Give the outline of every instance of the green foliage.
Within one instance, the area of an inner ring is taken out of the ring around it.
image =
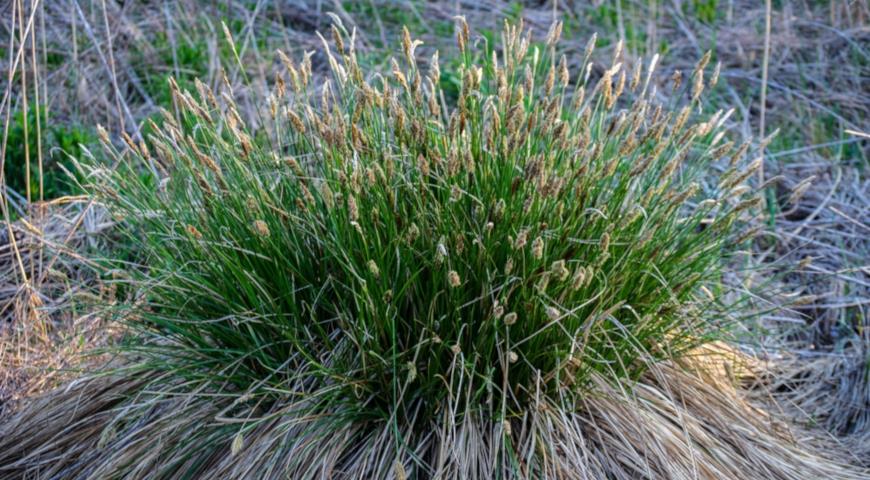
[[[204,37],[196,33],[178,38],[174,44],[170,42],[166,32],[160,31],[156,35],[151,44],[152,48],[148,53],[140,52],[134,62],[137,74],[141,79],[144,90],[157,105],[169,105],[171,101],[171,91],[169,85],[169,79],[173,77],[182,89],[194,89],[193,80],[204,76],[208,72],[209,57],[207,45]],[[154,69],[153,65],[161,65],[162,69]]]
[[[623,3],[620,6],[623,13],[623,20],[621,26],[624,31],[625,37],[625,44],[628,49],[641,52],[645,50],[647,40],[646,23],[639,20],[638,15],[627,15],[626,12],[634,12],[635,8],[632,3],[626,0],[617,0]],[[592,23],[596,25],[601,25],[608,31],[619,31],[620,24],[619,17],[619,11],[616,5],[611,2],[605,2],[600,5],[591,11]],[[602,46],[606,45],[609,41],[605,35],[598,39]]]
[[[57,50],[63,50],[59,47],[55,46],[53,48],[45,53],[45,59],[47,67],[52,68],[59,68],[66,60],[66,55]]]
[[[436,38],[452,38],[454,34],[452,22],[441,20],[427,21],[422,18],[422,14],[425,10],[425,3],[418,0],[407,0],[403,2],[398,2],[379,0],[370,0],[366,1],[345,1],[341,3],[345,10],[355,18],[368,20],[370,26],[384,29],[384,34],[388,43],[400,34],[400,27],[404,26],[415,31],[428,31]],[[389,44],[384,46],[382,36],[370,34],[369,39],[376,48],[381,49],[388,48]],[[377,30],[373,28],[369,33],[373,33]]]
[[[26,119],[22,110],[12,113],[7,142],[4,169],[7,186],[23,196],[29,187],[33,201],[38,199],[40,185],[39,166],[39,138],[41,134],[43,156],[42,177],[43,193],[47,200],[76,192],[75,182],[71,181],[64,170],[73,170],[70,157],[78,159],[82,157],[81,145],[88,145],[94,142],[93,135],[82,128],[51,123],[44,107],[28,109]],[[29,178],[26,158],[30,159]],[[41,130],[37,130],[37,119]]]
[[[523,16],[523,12],[524,6],[522,2],[514,1],[509,4],[507,11],[506,10],[505,14],[506,19],[515,22],[519,21]]]
[[[692,0],[691,5],[694,15],[699,21],[710,24],[714,22],[717,18],[717,11],[719,7],[719,0]]]
[[[172,90],[169,84],[169,79],[174,79],[182,90],[194,90],[194,79],[206,77],[211,71],[212,61],[222,66],[236,64],[235,57],[229,45],[221,41],[213,51],[209,49],[210,40],[215,36],[215,28],[222,39],[224,37],[219,26],[210,26],[211,21],[205,18],[199,23],[193,22],[185,24],[174,31],[171,36],[168,30],[158,30],[150,39],[149,48],[134,51],[132,63],[145,94],[157,105],[166,106],[170,105],[172,98]],[[251,28],[251,44],[241,53],[243,63],[261,61],[258,55],[273,51],[275,44],[279,42],[272,33],[258,25]],[[229,31],[235,34],[247,32],[248,25],[245,20],[233,17],[228,13],[225,22]],[[240,70],[243,75],[251,72],[246,68]],[[225,11],[224,4],[218,10]]]
[[[183,117],[166,119],[153,137],[150,149],[122,157],[117,170],[84,165],[93,190],[125,224],[126,232],[147,263],[128,272],[139,290],[132,325],[138,332],[124,351],[143,360],[142,368],[186,380],[182,387],[239,396],[239,402],[266,405],[299,396],[308,415],[334,423],[388,421],[423,429],[450,411],[504,420],[519,415],[541,396],[570,404],[588,393],[598,379],[613,382],[639,377],[650,363],[678,355],[717,332],[733,309],[719,275],[741,217],[758,204],[739,186],[748,175],[733,160],[718,187],[699,184],[709,162],[735,154],[718,132],[721,113],[693,123],[690,105],[675,113],[656,102],[641,75],[625,77],[618,58],[597,85],[570,80],[566,59],[555,58],[555,36],[531,51],[529,38],[510,28],[499,63],[469,50],[467,31],[460,25],[460,56],[448,74],[461,80],[453,109],[441,104],[439,63],[424,73],[416,65],[409,35],[404,38],[405,61],[386,79],[367,82],[345,33],[329,57],[334,79],[323,88],[310,86],[310,63],[286,60],[288,79],[270,96],[267,138],[245,127],[233,104],[218,105],[203,87],[199,96],[172,91]],[[159,179],[141,175],[146,156],[157,160],[166,175]]]

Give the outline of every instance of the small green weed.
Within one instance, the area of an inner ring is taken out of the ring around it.
[[[44,107],[28,109],[26,118],[22,110],[12,113],[7,142],[4,169],[7,186],[22,196],[29,190],[34,201],[39,199],[40,185],[42,185],[44,198],[49,199],[56,198],[76,192],[75,182],[68,177],[64,169],[72,170],[70,157],[78,159],[82,157],[81,145],[89,145],[95,143],[95,137],[83,128],[72,126],[63,126],[51,123]],[[43,160],[41,180],[39,174],[37,115],[41,129]],[[26,167],[28,154],[30,159],[29,175]]]

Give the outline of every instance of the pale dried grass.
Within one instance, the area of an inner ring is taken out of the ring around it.
[[[511,419],[509,431],[515,445],[513,462],[505,462],[503,435],[507,426],[470,416],[454,420],[450,411],[427,432],[416,436],[382,423],[356,424],[333,430],[329,422],[303,416],[301,403],[287,402],[263,409],[233,405],[233,396],[210,395],[205,392],[177,396],[164,392],[142,392],[143,382],[158,380],[130,374],[86,377],[34,400],[0,428],[0,478],[172,478],[185,468],[193,468],[201,478],[492,478],[639,479],[736,479],[860,479],[870,472],[846,465],[854,459],[836,442],[815,431],[790,427],[777,416],[743,398],[737,385],[751,380],[764,365],[724,345],[713,345],[679,362],[655,365],[637,384],[619,386],[600,380],[596,392],[585,397],[573,411],[543,399],[520,418]],[[204,451],[196,448],[231,429],[241,431],[241,424],[226,418],[232,408],[237,416],[256,415],[270,418],[252,430]],[[397,450],[396,444],[409,439],[416,439]],[[420,460],[432,468],[423,470]]]
[[[80,199],[64,199],[57,202],[34,206],[35,214],[26,219],[6,223],[0,234],[0,417],[11,409],[18,400],[53,386],[66,375],[62,372],[75,365],[82,354],[95,345],[103,343],[108,333],[103,327],[100,315],[86,306],[111,299],[112,292],[99,290],[95,273],[88,266],[93,264],[81,254],[101,241],[101,232],[109,226],[101,212],[88,206]]]

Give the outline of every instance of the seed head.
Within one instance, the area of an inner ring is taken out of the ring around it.
[[[350,220],[354,222],[358,221],[359,217],[359,212],[357,203],[355,198],[353,195],[349,195],[347,200],[347,204],[349,213]]]
[[[808,256],[807,256],[800,261],[798,265],[798,269],[803,270],[807,268],[812,264],[813,258],[814,257]]]
[[[437,93],[435,85],[432,83],[431,79],[426,79],[429,85],[428,106],[431,114],[436,117],[440,117],[441,112],[439,106]]]
[[[607,108],[611,108],[615,102],[621,95],[624,89],[626,78],[625,70],[621,70],[611,98],[610,102],[608,102]]]
[[[544,272],[536,284],[535,287],[538,292],[542,294],[545,293],[548,287],[551,275],[550,272]]]
[[[428,177],[430,172],[429,161],[420,153],[417,160],[418,167],[420,172],[423,177]]]
[[[610,242],[610,236],[608,232],[606,232],[601,236],[599,244],[601,249],[601,250],[605,252],[609,250]]]
[[[705,296],[711,301],[715,300],[715,295],[706,286],[702,285],[701,284],[700,289]]]
[[[605,104],[609,109],[611,105],[612,106],[615,100],[612,93],[612,75],[609,69],[600,80],[602,87],[603,96],[605,100]]]
[[[435,262],[440,265],[448,255],[447,249],[444,243],[444,238],[442,237],[436,247],[436,251]]]
[[[552,263],[551,267],[551,271],[559,281],[564,281],[568,277],[570,273],[565,264],[565,260],[559,260]]]
[[[231,446],[231,455],[235,456],[240,452],[243,447],[244,443],[244,439],[241,432],[238,432],[234,437]]]
[[[416,379],[417,373],[416,367],[415,366],[413,362],[410,361],[406,363],[406,367],[408,371],[408,377],[407,382],[412,382]]]
[[[297,113],[288,107],[286,110],[286,114],[292,125],[294,129],[296,129],[298,133],[303,134],[307,131],[304,123]]]
[[[509,351],[508,354],[508,359],[509,363],[515,363],[518,359],[518,355],[517,353],[513,351]]]
[[[440,76],[439,55],[437,49],[431,58],[429,65],[430,70],[429,75],[429,79],[432,84],[436,85],[439,83],[441,75]]]
[[[681,110],[672,128],[672,132],[680,131],[687,121],[691,112],[691,108],[688,106],[684,106]]]
[[[555,74],[556,74],[555,70],[552,66],[548,72],[545,82],[545,89],[544,94],[547,98],[550,96],[553,90],[555,83]]]
[[[506,203],[503,199],[499,199],[495,206],[493,214],[494,218],[498,220],[502,219],[506,209]]]
[[[680,86],[682,81],[682,72],[679,70],[675,70],[672,76],[672,92],[677,90]]]
[[[395,78],[405,91],[410,91],[410,89],[406,77],[399,66],[395,58],[391,58],[392,68],[392,73]]]
[[[469,28],[465,18],[460,16],[461,17],[455,17],[459,22],[460,24],[457,30],[456,36],[457,44],[459,48],[460,52],[464,53],[469,36]]]
[[[465,244],[464,240],[464,236],[458,233],[457,233],[455,237],[455,247],[454,247],[457,253],[458,254],[462,254],[464,250]]]
[[[310,205],[314,205],[315,199],[313,195],[307,186],[303,184],[301,184],[302,198],[304,198],[305,202]]]
[[[624,42],[621,38],[617,43],[615,47],[612,59],[612,62],[615,64],[621,57],[623,52],[624,46]]]
[[[419,237],[420,231],[416,224],[412,223],[408,228],[406,235],[407,241],[410,243],[412,243]]]
[[[712,89],[718,82],[721,70],[721,62],[717,62],[708,84],[708,88]]]
[[[394,468],[396,475],[397,480],[407,480],[407,476],[406,471],[403,465],[400,461],[397,460],[394,465]]]
[[[635,91],[639,84],[640,83],[642,67],[642,60],[638,59],[633,70],[631,82],[629,87],[631,91]]]
[[[524,81],[523,86],[524,90],[532,92],[534,88],[534,82],[535,78],[530,65],[526,63],[524,71]],[[505,102],[503,99],[502,101],[504,104]],[[506,78],[503,80],[506,82]]]
[[[718,205],[718,201],[715,199],[705,199],[699,203],[696,210],[698,211],[702,211],[713,208]]]
[[[587,42],[584,52],[584,63],[586,63],[589,59],[594,50],[597,40],[597,31],[590,38]]]
[[[374,260],[370,260],[367,262],[367,266],[372,275],[376,278],[379,278],[380,274],[379,268],[377,265]]]
[[[559,40],[561,36],[563,25],[562,21],[556,21],[551,25],[547,35],[546,42],[547,46],[550,47],[554,46]]]
[[[692,90],[692,100],[694,101],[698,100],[703,92],[704,88],[704,74],[703,70],[698,70],[694,76],[694,80]]]
[[[256,233],[260,236],[265,238],[270,236],[270,231],[267,224],[261,220],[255,220],[253,223],[253,228]]]
[[[202,238],[202,235],[195,226],[188,224],[186,228],[189,234],[198,240]]]
[[[102,125],[98,124],[97,127],[97,132],[100,139],[103,143],[108,144],[110,143],[110,140],[109,135],[105,128]]]
[[[814,302],[819,298],[813,294],[808,294],[798,297],[790,304],[796,306],[807,305]]]
[[[705,53],[695,66],[695,71],[699,71],[705,69],[708,65],[712,57],[712,51],[708,49]]]
[[[763,199],[760,197],[755,197],[739,202],[732,211],[733,215],[734,214],[750,209],[757,207],[763,203]]]
[[[328,209],[332,209],[335,200],[335,196],[327,183],[323,182],[320,186],[320,195],[325,205]]]
[[[247,208],[249,212],[253,212],[257,211],[258,207],[258,204],[256,200],[252,195],[248,195],[246,199],[246,208]]]
[[[527,227],[519,232],[516,239],[514,243],[514,248],[518,250],[523,248],[527,244],[529,231]]]
[[[504,274],[506,275],[510,275],[513,269],[514,263],[512,258],[509,258],[506,262],[504,268]]]
[[[367,182],[369,187],[375,186],[377,182],[377,177],[373,168],[370,167],[366,169],[366,174]]]
[[[572,289],[577,290],[581,288],[585,285],[586,280],[587,276],[586,270],[583,266],[579,266],[576,270],[572,279]]]
[[[317,52],[313,51],[305,52],[301,65],[301,70],[302,82],[303,86],[307,86],[311,77],[312,73],[312,68],[311,57]]]
[[[559,72],[560,82],[563,88],[567,87],[570,82],[570,76],[565,55],[561,55],[560,62]]]
[[[813,175],[803,180],[794,187],[790,196],[789,195],[788,203],[795,205],[798,203],[812,184],[816,177]]]
[[[458,274],[455,270],[452,270],[448,272],[448,282],[451,288],[456,288],[462,283]]]
[[[546,308],[546,313],[549,318],[554,321],[559,319],[561,315],[560,311],[555,307],[551,306],[550,306]]]
[[[516,323],[517,318],[517,314],[514,312],[508,312],[504,317],[504,321],[505,325],[510,326]]]
[[[543,255],[544,242],[541,236],[539,236],[532,242],[532,254],[535,259],[541,259]]]
[[[497,301],[493,308],[493,315],[494,319],[498,320],[499,319],[503,316],[504,312],[504,306],[498,302]]]
[[[751,139],[742,143],[731,157],[729,161],[729,166],[734,167],[738,162],[746,153],[749,149],[751,145]]]

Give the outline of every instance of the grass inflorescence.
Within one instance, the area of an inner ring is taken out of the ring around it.
[[[121,348],[153,382],[146,390],[232,400],[217,416],[219,427],[201,434],[168,469],[201,468],[193,459],[231,441],[231,452],[240,452],[260,425],[276,423],[288,432],[306,423],[327,449],[342,442],[323,433],[339,429],[355,439],[376,436],[366,425],[387,425],[384,448],[412,450],[417,472],[437,471],[438,447],[420,448],[436,425],[447,429],[474,419],[493,424],[501,463],[535,465],[510,445],[525,442],[524,415],[547,404],[575,410],[603,385],[638,380],[656,361],[675,358],[719,333],[737,307],[721,278],[728,254],[746,237],[741,221],[761,203],[744,184],[759,163],[744,163],[746,148],[728,142],[720,128],[729,114],[698,115],[704,92],[717,79],[706,55],[685,80],[693,101],[686,106],[658,103],[655,61],[627,65],[618,47],[609,66],[590,63],[593,40],[579,64],[556,54],[561,25],[555,23],[542,43],[535,43],[521,25],[506,25],[499,50],[478,48],[463,20],[457,26],[459,92],[454,104],[443,95],[438,55],[420,66],[415,42],[405,30],[401,53],[386,76],[363,71],[355,59],[355,35],[337,23],[323,48],[333,76],[323,85],[311,84],[311,55],[297,61],[278,55],[286,67],[255,126],[243,121],[227,83],[217,93],[199,82],[195,93],[171,87],[178,114],[168,114],[145,143],[127,139],[127,153],[115,150],[101,133],[117,167],[82,165],[92,190],[118,218],[144,264],[126,269],[136,295],[129,317],[135,333]],[[723,163],[726,172],[713,183],[708,182],[710,162]],[[332,460],[363,454],[349,447]],[[394,474],[401,479],[406,466],[398,464]]]

